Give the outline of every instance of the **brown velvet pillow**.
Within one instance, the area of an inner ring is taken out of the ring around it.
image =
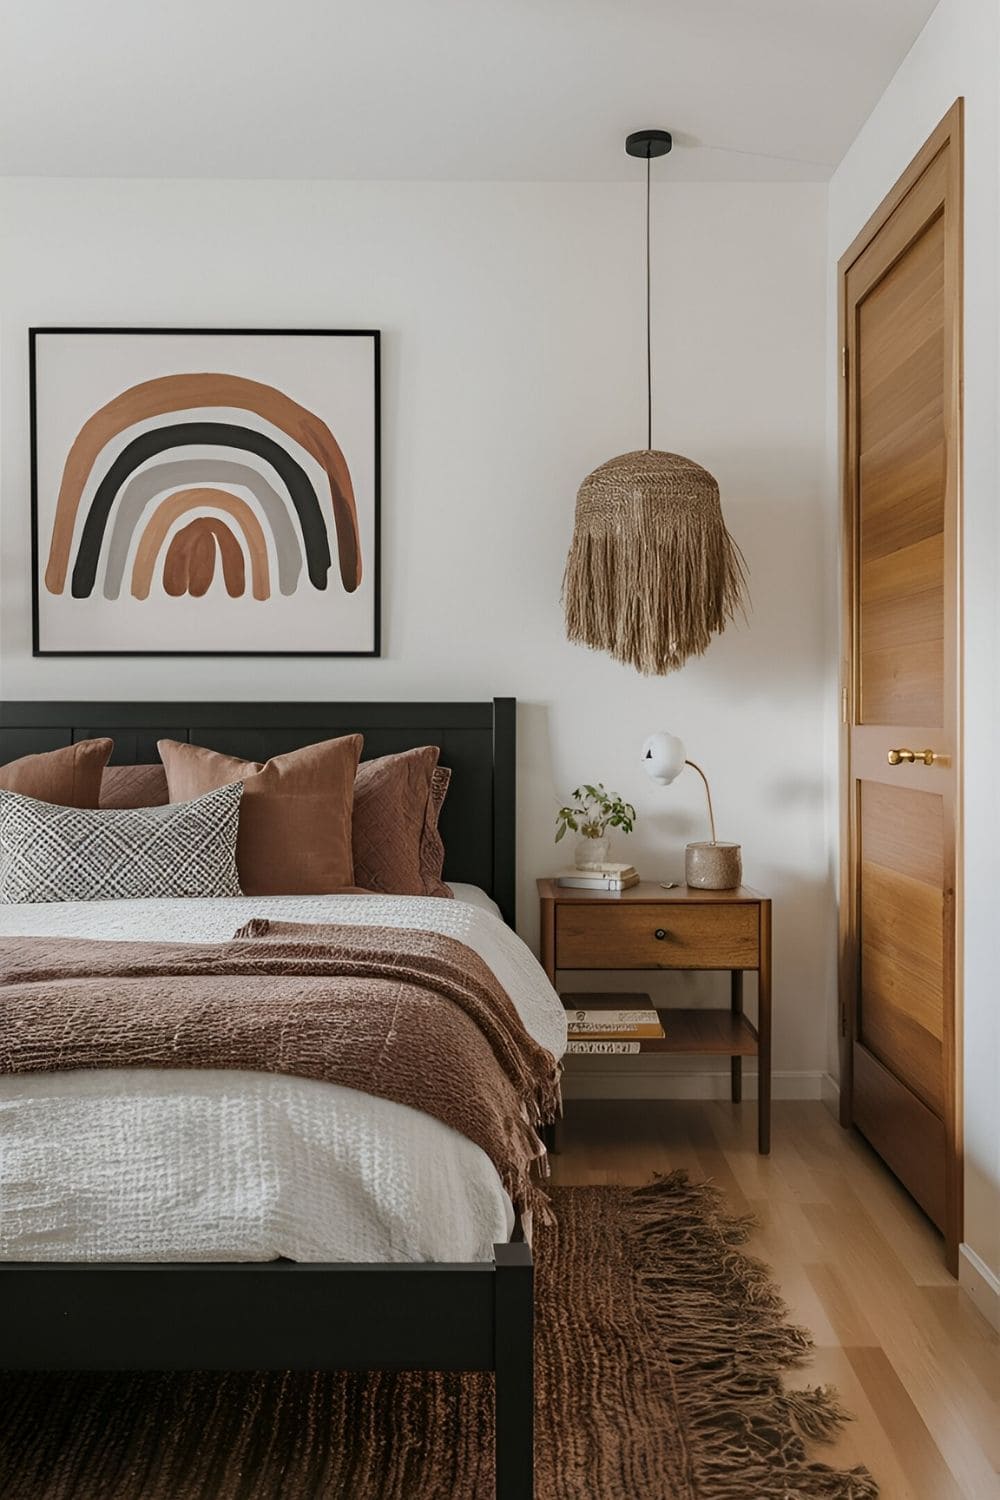
[[[445,852],[437,825],[451,771],[437,766],[439,749],[431,745],[366,761],[359,766],[354,791],[353,844],[355,882],[364,888],[385,893],[450,897],[453,893],[441,878]]]
[[[204,748],[163,739],[157,744],[165,769],[171,803],[186,801],[219,787],[242,779],[244,784],[236,858],[242,890],[249,895],[292,894],[329,894],[354,887],[351,828],[354,781],[363,738],[356,735],[328,741],[275,757],[261,765]]]
[[[103,771],[113,749],[113,741],[107,738],[85,740],[52,751],[28,755],[0,767],[0,789],[14,792],[59,806],[94,809],[99,805]]]

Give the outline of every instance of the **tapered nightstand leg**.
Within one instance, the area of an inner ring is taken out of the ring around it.
[[[743,1007],[743,972],[734,969],[731,973],[731,1010],[734,1015],[742,1015]],[[742,1055],[731,1056],[731,1099],[735,1104],[742,1101]]]
[[[771,1108],[771,908],[770,901],[762,901],[760,905],[760,920],[758,1033],[758,1149],[760,1154],[770,1154]]]

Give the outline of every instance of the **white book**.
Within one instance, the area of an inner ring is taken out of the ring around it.
[[[566,875],[571,875],[583,872],[591,872],[619,878],[636,874],[635,867],[630,864],[615,862],[587,862],[561,872]]]
[[[557,878],[557,884],[560,888],[592,890],[621,891],[629,888],[639,883],[638,875],[621,879],[613,877],[605,877],[594,875],[577,874],[570,876],[561,876]]]
[[[576,1040],[570,1039],[567,1048],[568,1054],[587,1055],[630,1054],[640,1053],[641,1048],[640,1041],[604,1040]]]

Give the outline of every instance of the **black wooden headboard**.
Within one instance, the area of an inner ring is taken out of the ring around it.
[[[441,764],[452,767],[453,776],[440,823],[446,849],[445,878],[479,886],[493,896],[509,925],[515,919],[515,699],[501,697],[490,702],[405,703],[23,702],[0,703],[0,764],[27,754],[53,749],[87,737],[108,736],[116,741],[112,763],[156,763],[156,743],[161,737],[193,742],[243,758],[258,760],[353,731],[364,734],[366,758],[427,744],[441,746]]]

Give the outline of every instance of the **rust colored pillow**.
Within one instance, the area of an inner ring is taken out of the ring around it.
[[[442,880],[444,848],[438,828],[438,817],[452,772],[437,766],[439,749],[430,745],[365,761],[358,768],[354,794],[353,843],[355,882],[364,888],[385,893],[450,897],[454,894]]]
[[[91,809],[99,807],[103,771],[113,749],[113,741],[107,738],[85,740],[48,752],[28,755],[0,767],[0,789],[14,792],[54,805]]]
[[[157,743],[166,773],[170,802],[183,802],[235,781],[244,781],[237,847],[237,863],[241,887],[247,895],[294,894],[330,894],[354,887],[351,829],[354,782],[363,737],[355,735],[328,741],[275,757],[263,764],[225,755],[205,748],[168,740]]]

